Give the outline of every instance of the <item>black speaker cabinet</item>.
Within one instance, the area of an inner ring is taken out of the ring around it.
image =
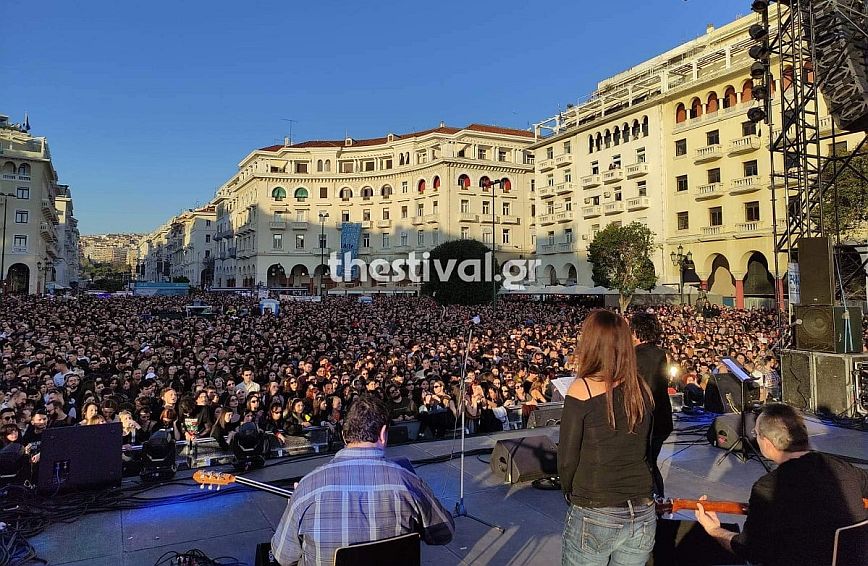
[[[530,413],[528,417],[527,428],[535,428],[547,426],[556,426],[560,424],[564,402],[554,402],[537,405]]]
[[[849,416],[855,416],[858,397],[857,389],[858,377],[856,364],[860,362],[868,362],[868,354],[845,354],[783,350],[782,355],[782,375],[783,401],[797,408],[814,412],[827,412]]]
[[[502,478],[505,483],[520,483],[557,475],[557,446],[548,436],[540,435],[521,438],[498,440],[491,455],[490,470],[498,477]]]
[[[40,449],[40,461],[38,477],[38,489],[40,493],[74,492],[84,490],[120,485],[122,474],[122,427],[120,422],[94,426],[80,426],[49,428],[43,433]]]
[[[812,401],[813,397],[812,376],[813,372],[812,368],[813,358],[812,353],[808,351],[792,350],[784,350],[781,354],[781,380],[783,401],[792,407],[803,410],[813,410]]]
[[[798,242],[798,257],[800,284],[799,291],[801,305],[832,305],[834,301],[832,250],[828,237],[802,237]]]
[[[707,438],[710,444],[722,449],[727,450],[737,443],[742,433],[752,443],[756,446],[756,438],[754,432],[756,421],[756,415],[751,412],[747,412],[744,416],[745,422],[745,432],[742,431],[741,415],[738,413],[730,413],[716,417],[707,431]]]
[[[706,532],[698,522],[686,520],[658,519],[655,538],[655,544],[651,558],[645,566],[694,566],[717,565],[731,565],[746,564],[731,553],[727,551],[711,537]],[[740,531],[738,524],[729,524],[723,523],[722,527],[736,533]]]
[[[794,306],[795,319],[802,321],[794,325],[795,348],[819,352],[854,353],[862,352],[862,315],[860,307],[806,306]]]

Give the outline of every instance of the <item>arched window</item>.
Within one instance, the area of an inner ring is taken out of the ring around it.
[[[458,179],[458,183],[459,187],[464,188],[466,189],[470,187],[471,181],[468,175],[464,174],[461,174]]]
[[[308,197],[308,190],[303,187],[298,187],[294,192],[294,198],[299,202],[304,202]]]
[[[368,186],[367,187],[363,187],[361,191],[361,195],[363,200],[370,200],[373,196],[373,191],[372,187]]]
[[[424,193],[424,192],[426,188],[426,184],[424,179],[423,179],[419,181],[417,185],[417,189],[420,194]]]
[[[707,98],[706,110],[708,113],[717,112],[719,108],[719,102],[716,93],[710,92]]]
[[[393,193],[393,188],[389,185],[384,185],[381,189],[380,193],[382,198],[386,199],[390,198]]]
[[[702,116],[703,112],[702,104],[700,99],[697,97],[692,100],[690,110],[690,115],[689,113],[690,118],[697,118]]]
[[[616,146],[620,144],[621,138],[620,128],[617,125],[614,130],[614,137],[613,135],[614,141],[614,145]]]
[[[29,164],[24,163],[19,166],[18,170],[18,174],[21,175],[28,176],[30,175],[30,171],[31,169]]]
[[[742,89],[741,102],[750,102],[752,99],[752,90],[753,84],[751,80],[746,80],[743,85]]]
[[[331,163],[330,159],[326,159],[324,164],[324,168],[325,172],[330,172],[331,170]]]
[[[491,186],[491,181],[489,177],[487,176],[482,176],[479,182],[479,186],[485,191],[487,191]]]
[[[641,132],[641,128],[638,120],[634,120],[632,124],[632,129],[631,134],[634,139],[640,138],[639,137]]]
[[[735,89],[731,86],[727,86],[724,93],[723,108],[727,108],[734,107],[737,103],[737,95]]]
[[[353,194],[352,193],[352,189],[348,187],[345,187],[340,190],[339,195],[342,201],[348,201],[352,198]]]
[[[676,108],[676,123],[681,123],[687,120],[687,113],[686,108],[683,103],[679,103]]]
[[[323,172],[323,160],[319,159],[318,161],[317,159],[317,166],[316,164],[317,170],[317,172]]]
[[[792,85],[793,81],[793,70],[791,66],[784,67],[782,79],[783,83],[783,89],[785,90],[789,89]]]
[[[440,187],[441,183],[440,178],[439,176],[435,176],[432,185],[434,190],[438,190]]]
[[[399,166],[401,166],[405,165],[404,160],[404,153],[400,153],[399,158]]]
[[[589,153],[593,153],[594,149],[594,139],[592,134],[590,134],[588,138],[588,149]]]
[[[602,145],[603,141],[602,134],[598,132],[597,137],[596,135],[595,146],[596,150],[599,151],[602,149]]]
[[[648,116],[643,116],[642,124],[641,129],[642,127],[642,136],[646,138],[649,134],[649,120]]]
[[[605,147],[608,148],[611,146],[611,132],[607,129],[604,134],[603,138]]]
[[[287,197],[287,193],[285,189],[281,187],[275,187],[272,191],[271,195],[274,201],[282,201]]]
[[[813,65],[811,61],[806,61],[803,66],[803,75],[802,73],[803,81],[807,84],[813,84],[814,80],[814,76]]]
[[[626,123],[624,123],[621,128],[623,141],[626,143],[630,140],[630,136],[629,125]]]
[[[509,192],[511,189],[511,181],[507,178],[505,177],[501,179],[501,187],[504,192]]]

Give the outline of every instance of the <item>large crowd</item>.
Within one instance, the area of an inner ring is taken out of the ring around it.
[[[352,400],[364,390],[384,397],[393,421],[419,420],[421,437],[442,437],[459,419],[462,360],[467,357],[464,414],[469,432],[503,430],[508,409],[546,402],[552,395],[551,379],[570,372],[570,359],[582,322],[591,309],[567,299],[542,302],[523,299],[504,299],[494,307],[441,307],[427,298],[378,297],[369,305],[352,298],[331,298],[323,303],[285,302],[278,316],[259,313],[255,298],[212,294],[199,297],[214,308],[211,316],[182,316],[190,298],[122,297],[103,299],[84,296],[54,298],[7,297],[0,301],[2,443],[34,452],[46,427],[121,421],[127,445],[140,443],[157,429],[168,429],[177,440],[213,437],[225,447],[228,437],[245,422],[253,422],[282,441],[315,425],[338,430]],[[673,363],[673,386],[702,385],[724,355],[737,356],[761,370],[774,363],[773,351],[780,343],[777,314],[771,311],[725,309],[709,317],[689,306],[653,306],[664,329],[663,344]]]

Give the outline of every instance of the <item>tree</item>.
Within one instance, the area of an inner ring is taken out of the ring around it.
[[[423,282],[421,290],[422,294],[431,296],[442,305],[476,305],[491,302],[496,292],[501,287],[501,282],[495,280],[499,270],[496,260],[488,247],[480,241],[469,239],[460,239],[443,243],[432,250],[423,274],[427,275],[427,280]]]
[[[864,153],[855,154],[844,168],[843,163],[850,153],[845,151],[835,151],[835,156],[839,163],[831,164],[824,171],[823,217],[826,230],[831,236],[838,232],[842,240],[850,240],[863,241],[868,235],[868,154]]]
[[[592,264],[592,278],[595,284],[619,290],[619,303],[622,313],[626,311],[637,288],[651,290],[656,284],[657,279],[651,258],[654,248],[654,233],[646,226],[637,222],[623,226],[611,224],[597,234],[588,249],[588,259]]]

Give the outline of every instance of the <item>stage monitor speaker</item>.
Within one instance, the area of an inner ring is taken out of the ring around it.
[[[813,410],[812,399],[813,399],[812,374],[813,355],[810,351],[784,350],[781,354],[781,373],[782,395],[784,403],[801,410]]]
[[[802,321],[794,326],[795,348],[820,352],[849,353],[862,352],[862,315],[860,307],[804,306],[794,306],[795,319]]]
[[[38,482],[38,489],[40,493],[52,494],[120,485],[122,474],[122,425],[118,422],[95,426],[78,426],[49,428],[43,434],[39,449],[40,455]]]
[[[815,411],[834,414],[843,414],[847,416],[854,416],[858,400],[857,385],[859,381],[856,366],[857,362],[863,362],[868,361],[868,354],[847,354],[813,353],[814,399]]]
[[[739,437],[742,433],[741,416],[738,412],[717,416],[707,431],[707,438],[710,444],[719,448],[726,450],[730,449],[734,445],[738,443]],[[744,417],[747,430],[744,434],[756,447],[756,438],[754,432],[757,416],[751,412],[747,412]]]
[[[564,402],[553,402],[538,405],[529,413],[527,424],[527,428],[535,428],[547,426],[556,426],[560,424]]]
[[[498,440],[493,450],[490,461],[490,468],[492,472],[506,483],[520,483],[557,475],[557,447],[547,435],[539,435],[520,438]]]
[[[868,28],[868,20],[864,0],[815,0],[801,3],[805,6],[811,6],[813,10],[814,43],[818,85],[825,98],[829,112],[841,130],[860,132],[868,131],[868,45],[864,30]]]
[[[833,257],[829,237],[803,237],[798,242],[799,274],[800,282],[799,287],[800,305],[832,305],[834,301],[833,270]]]
[[[704,531],[702,526],[697,521],[666,519],[658,519],[656,528],[655,543],[651,558],[645,566],[701,566],[746,564],[732,553],[726,550]],[[722,527],[737,534],[740,530],[738,524],[729,524],[723,523]]]

